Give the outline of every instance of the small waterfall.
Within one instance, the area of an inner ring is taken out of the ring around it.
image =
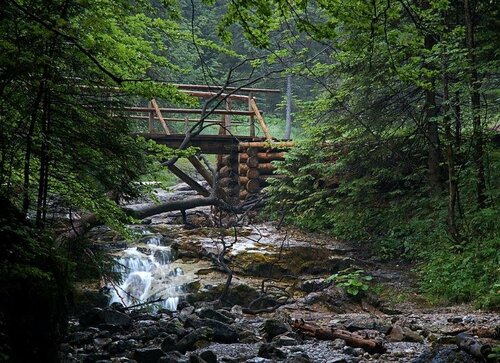
[[[111,286],[111,297],[110,304],[116,302],[122,303],[126,306],[130,306],[153,300],[161,299],[157,304],[169,310],[176,310],[179,298],[183,291],[182,281],[179,277],[183,275],[182,269],[171,265],[174,259],[170,247],[162,245],[162,238],[154,234],[140,240],[141,245],[129,248],[121,252],[120,256],[116,260],[115,272],[121,273],[122,279],[122,284]]]

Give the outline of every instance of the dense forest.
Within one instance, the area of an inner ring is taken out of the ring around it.
[[[222,93],[252,87],[282,90],[258,100],[269,126],[280,138],[284,137],[287,79],[291,90],[294,147],[287,152],[284,161],[275,162],[277,177],[263,191],[265,204],[255,217],[257,222],[271,219],[283,226],[354,244],[377,263],[406,266],[416,274],[418,293],[431,305],[471,303],[471,307],[495,311],[500,304],[500,6],[493,0],[374,0],[370,1],[236,0],[167,0],[163,1],[129,0],[1,0],[0,5],[0,251],[0,361],[60,361],[59,347],[78,299],[75,286],[89,275],[98,280],[109,261],[88,258],[86,230],[104,224],[123,239],[134,239],[133,224],[139,222],[123,205],[153,193],[153,183],[168,183],[173,177],[167,168],[197,154],[196,148],[170,148],[134,134],[145,128],[122,110],[127,107],[145,106],[152,97],[171,107],[199,107],[199,100],[181,91],[176,84],[217,85]],[[218,96],[204,101],[200,122],[189,131],[196,135],[205,129],[203,122],[215,109],[224,107]],[[361,279],[358,269],[339,284]],[[222,254],[218,262],[227,273],[231,266]]]

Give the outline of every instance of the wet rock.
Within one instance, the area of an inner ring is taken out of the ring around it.
[[[115,341],[110,344],[108,349],[109,353],[114,355],[117,354],[121,354],[129,350],[131,350],[137,347],[138,346],[138,342],[136,340],[132,339],[129,339],[125,340],[119,340]]]
[[[85,331],[83,332],[76,332],[68,336],[67,341],[69,344],[78,346],[86,344],[91,342],[93,338],[93,333],[91,332]]]
[[[166,333],[170,334],[174,334],[180,337],[181,337],[187,334],[187,330],[184,328],[184,324],[177,318],[173,318],[173,319],[167,322],[161,321],[159,324],[160,331],[166,332]]]
[[[93,326],[98,325],[102,323],[116,326],[126,328],[130,327],[132,320],[128,315],[117,310],[109,309],[104,310],[99,308],[95,308],[90,310],[81,316],[79,321],[82,326]]]
[[[188,363],[189,359],[179,352],[177,351],[172,351],[174,352],[169,352],[167,353],[158,360],[158,363]]]
[[[108,345],[112,342],[112,339],[110,338],[95,338],[93,341],[94,345],[98,347],[104,347]]]
[[[204,327],[193,331],[189,333],[176,343],[176,348],[178,351],[183,352],[189,351],[206,346],[213,336],[213,332],[211,329]]]
[[[204,359],[199,356],[195,354],[191,354],[189,358],[189,363],[207,363]]]
[[[209,319],[215,320],[219,321],[223,323],[230,324],[234,322],[234,318],[229,317],[226,312],[225,314],[210,308],[205,308],[203,309],[202,309],[197,313],[199,317]]]
[[[102,314],[103,309],[99,308],[96,307],[89,310],[84,313],[80,316],[79,321],[80,325],[84,326],[88,326],[97,325],[102,322],[101,314]]]
[[[216,320],[208,319],[204,319],[201,323],[205,326],[209,327],[213,332],[213,340],[216,342],[228,344],[238,342],[239,338],[238,333],[235,328],[229,325]]]
[[[157,363],[160,358],[165,355],[165,352],[158,348],[143,348],[139,349],[135,349],[133,357],[138,363]]]
[[[168,334],[163,340],[161,345],[161,349],[165,352],[167,352],[174,351],[176,347],[178,340],[177,336],[174,334]]]
[[[110,359],[110,355],[105,353],[90,353],[92,354],[88,354],[83,360],[83,363],[95,363],[99,361],[106,361]]]
[[[100,331],[106,331],[110,333],[111,334],[121,332],[123,332],[123,328],[120,326],[104,323],[102,323],[97,326]]]
[[[286,332],[291,331],[291,328],[289,324],[281,320],[275,319],[267,319],[264,324],[263,329],[267,335],[269,340],[273,339],[276,336],[282,334]]]
[[[284,352],[273,345],[269,343],[265,343],[260,346],[258,354],[259,357],[270,359],[283,359],[287,356]]]
[[[208,363],[217,363],[217,357],[216,353],[210,350],[206,350],[200,354],[200,357]]]

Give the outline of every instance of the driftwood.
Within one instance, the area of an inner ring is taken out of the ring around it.
[[[486,360],[488,356],[491,352],[491,346],[483,344],[470,335],[465,333],[459,333],[455,338],[455,342],[459,348],[479,360],[484,361]]]
[[[368,339],[358,334],[343,330],[337,329],[324,329],[314,325],[305,323],[303,320],[295,320],[292,324],[292,328],[308,336],[314,337],[321,340],[330,340],[341,339],[345,340],[346,344],[353,347],[359,347],[370,353],[382,353],[386,351],[382,341],[377,339]]]

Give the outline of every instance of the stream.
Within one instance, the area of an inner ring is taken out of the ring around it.
[[[432,307],[417,294],[410,266],[385,264],[367,255],[360,246],[335,240],[328,236],[302,232],[291,228],[277,229],[273,223],[262,222],[226,229],[214,228],[208,206],[188,211],[188,226],[183,225],[180,213],[173,212],[152,217],[140,225],[131,226],[137,237],[133,242],[122,241],[112,232],[102,227],[97,228],[89,235],[95,249],[107,251],[114,261],[113,270],[122,277],[120,282],[95,289],[94,294],[105,294],[70,321],[70,332],[61,347],[61,362],[136,362],[140,363],[173,362],[244,362],[251,363],[274,362],[304,363],[308,362],[341,363],[368,362],[484,362],[483,358],[474,357],[456,345],[456,338],[462,334],[472,337],[485,346],[497,346],[500,336],[500,317],[496,313],[478,311],[469,306]],[[360,269],[374,278],[367,293],[352,297],[343,289],[326,281],[328,277],[347,268]],[[336,329],[376,342],[381,349],[362,348],[339,338],[325,340],[309,336],[297,329],[296,322],[312,324],[319,329]],[[228,276],[206,256],[219,253],[224,243],[227,247],[226,260],[233,272],[233,279],[224,303],[217,302]],[[160,201],[192,196],[193,192],[181,184],[171,193],[159,192]]]

